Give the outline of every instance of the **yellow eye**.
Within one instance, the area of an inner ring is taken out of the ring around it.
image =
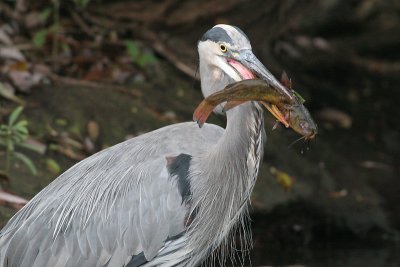
[[[227,52],[227,48],[224,44],[220,44],[220,49],[223,53]]]

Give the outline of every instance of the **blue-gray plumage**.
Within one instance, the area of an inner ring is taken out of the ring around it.
[[[229,238],[239,227],[243,229],[241,236],[245,246],[249,245],[249,232],[247,220],[249,198],[255,183],[262,154],[265,137],[263,125],[263,111],[257,102],[248,102],[228,111],[226,129],[208,123],[200,129],[194,121],[171,125],[137,137],[104,150],[78,163],[61,175],[39,193],[7,223],[0,233],[0,266],[58,267],[69,266],[106,266],[110,267],[131,266],[197,266],[221,247],[219,259],[223,260],[233,248]],[[285,90],[251,52],[251,46],[247,37],[238,28],[227,25],[217,25],[206,33],[198,44],[202,93],[207,96],[233,82],[245,78],[244,68],[269,82],[284,93],[289,94]],[[240,63],[243,68],[236,68]]]

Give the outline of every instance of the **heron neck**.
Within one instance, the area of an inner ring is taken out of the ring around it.
[[[227,112],[227,125],[224,133],[216,144],[197,158],[193,170],[193,175],[201,175],[201,180],[194,176],[191,182],[193,189],[193,209],[199,206],[196,217],[199,221],[193,225],[193,239],[197,247],[202,244],[206,247],[211,237],[216,247],[223,242],[236,222],[240,221],[243,228],[247,212],[247,204],[256,181],[260,162],[262,157],[264,140],[264,127],[263,110],[257,102],[250,102],[241,105]],[[211,235],[196,234],[208,232]]]
[[[209,172],[208,177],[212,180],[217,179],[209,182],[222,186],[226,183],[233,187],[239,188],[240,192],[236,191],[237,194],[248,197],[255,183],[258,172],[259,166],[263,153],[263,147],[265,139],[263,111],[258,102],[248,102],[232,109],[227,112],[227,125],[224,133],[216,145],[206,152],[203,164],[207,165]]]
[[[254,164],[258,164],[261,156],[262,156],[264,137],[264,125],[263,110],[257,102],[248,102],[237,107],[227,112],[227,123],[225,131],[222,137],[217,144],[214,151],[215,156],[220,157],[222,156],[229,160],[231,165],[233,162],[240,163],[243,161],[255,160]]]

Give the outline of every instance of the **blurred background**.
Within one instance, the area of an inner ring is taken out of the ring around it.
[[[127,139],[172,123],[191,120],[193,111],[202,98],[197,71],[197,41],[206,30],[219,23],[233,24],[241,28],[251,40],[254,52],[277,78],[285,70],[291,79],[293,88],[306,99],[306,105],[320,127],[316,141],[292,143],[300,136],[283,127],[273,130],[273,117],[266,113],[267,140],[264,161],[252,199],[252,217],[254,248],[251,255],[252,266],[400,266],[400,204],[400,114],[397,99],[400,95],[400,2],[394,0],[330,1],[270,1],[218,0],[214,1],[142,0],[68,0],[2,0],[0,4],[0,226],[39,191],[70,166],[96,152]],[[212,116],[209,121],[224,126],[224,119]]]

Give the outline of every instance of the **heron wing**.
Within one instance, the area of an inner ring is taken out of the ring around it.
[[[182,190],[178,187],[179,180],[171,175],[166,157],[176,156],[182,153],[195,154],[214,143],[222,131],[215,127],[206,127],[200,131],[194,123],[184,123],[166,127],[124,142],[93,155],[70,168],[37,195],[11,219],[0,233],[0,265],[12,266],[123,266],[128,263],[132,266],[138,266],[154,258],[158,252],[169,239],[184,231],[184,222],[187,211],[186,203],[182,199]],[[201,143],[190,141],[193,137],[198,139]]]

